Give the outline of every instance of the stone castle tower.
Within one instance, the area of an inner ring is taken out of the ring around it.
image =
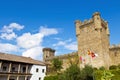
[[[78,51],[76,52],[74,52],[62,55],[57,56],[56,57],[54,53],[55,51],[56,50],[49,48],[44,48],[43,51],[43,59],[45,62],[52,63],[50,62],[54,59],[52,58],[58,58],[63,61],[63,66],[62,64],[63,70],[65,70],[69,67],[70,63],[69,65],[69,60],[70,58],[73,62],[76,60],[76,56],[78,58],[80,67],[84,67],[84,65],[88,64],[93,66],[94,67],[99,68],[103,66],[103,67],[107,68],[112,65],[116,65],[120,64],[120,45],[116,45],[110,46],[109,39],[109,37],[110,35],[107,21],[104,21],[101,17],[99,12],[95,12],[92,16],[92,18],[88,20],[86,20],[83,22],[82,22],[79,20],[77,20],[75,21],[76,35],[78,43]],[[92,57],[91,55],[88,55],[88,52],[94,53],[96,57]],[[81,60],[82,57],[82,62]]]
[[[53,57],[55,56],[54,52],[55,54],[55,50],[50,48],[44,48],[43,51],[43,59],[44,61],[48,58]]]
[[[111,60],[110,61],[109,52],[109,45],[110,47],[109,41],[109,37],[110,33],[109,35],[108,23],[102,19],[99,12],[97,12],[93,14],[92,19],[84,21],[85,22],[82,22],[78,20],[75,21],[76,33],[76,35],[78,43],[78,55],[85,59],[86,61],[84,63],[83,62],[81,66],[84,66],[85,64],[89,64],[95,67],[99,67],[103,66],[107,68],[108,68]],[[86,54],[89,52],[87,51],[92,51],[94,53],[98,55],[98,56],[93,59],[90,55]]]

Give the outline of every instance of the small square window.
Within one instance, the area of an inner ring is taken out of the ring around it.
[[[39,69],[37,67],[36,72],[39,72]]]
[[[39,77],[39,80],[41,80],[41,77]]]

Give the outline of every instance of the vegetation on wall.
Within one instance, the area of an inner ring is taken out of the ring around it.
[[[60,71],[62,68],[62,63],[63,65],[62,61],[57,58],[54,58],[52,61],[52,67],[55,72]]]

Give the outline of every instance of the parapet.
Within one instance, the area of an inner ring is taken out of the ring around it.
[[[109,47],[110,50],[115,49],[120,49],[120,44],[116,45],[113,45]]]
[[[55,52],[55,50],[50,48],[43,48],[43,52],[46,51]]]
[[[85,21],[81,22],[81,26],[83,26],[89,24],[93,22],[93,19],[88,19],[90,20],[83,20]]]
[[[80,23],[81,25],[81,21],[80,20],[76,20],[75,23],[76,25],[76,23]]]
[[[65,59],[71,57],[77,56],[78,52],[74,52],[70,53],[62,55],[50,57],[45,60],[47,61],[52,60],[54,58]]]
[[[100,13],[99,12],[95,12],[95,14],[94,12],[92,17],[97,16],[95,15],[100,15]]]

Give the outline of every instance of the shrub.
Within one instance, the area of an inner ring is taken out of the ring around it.
[[[62,63],[63,65],[62,61],[57,58],[54,58],[52,61],[52,63],[54,71],[57,71],[55,72],[60,71],[61,68],[62,70]]]
[[[120,68],[120,64],[119,63],[117,67],[118,67],[119,70]]]
[[[93,71],[94,71],[92,67],[93,66],[87,65],[85,65],[85,69],[84,67],[81,72],[83,73],[81,74],[85,74],[84,75],[80,77],[84,77],[85,78],[81,80],[93,80]]]
[[[107,70],[111,72],[111,74],[115,75],[111,77],[111,80],[120,80],[120,70]],[[103,77],[104,70],[96,70],[94,73],[94,77],[95,79],[93,80],[101,80],[102,75]]]
[[[99,70],[97,68],[93,68],[93,70]]]
[[[80,76],[80,69],[76,64],[72,64],[65,72],[63,75],[65,76],[61,76],[65,78],[62,80],[79,80],[80,78],[79,74]]]
[[[108,68],[111,70],[117,69],[117,66],[115,65],[113,65]]]
[[[105,67],[103,66],[98,69],[100,70],[105,70]]]
[[[58,80],[58,75],[53,75],[55,76],[47,76],[43,79],[46,80]]]

